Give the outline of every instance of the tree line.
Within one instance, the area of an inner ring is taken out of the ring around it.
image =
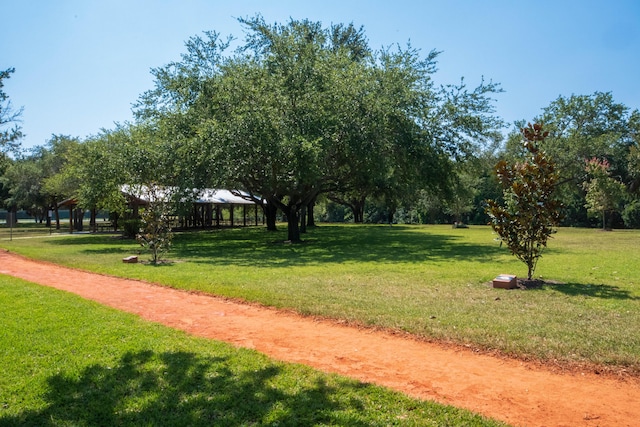
[[[2,83],[14,70],[6,70],[0,77],[0,127],[8,129],[0,134],[0,195],[6,209],[23,209],[40,216],[64,199],[74,197],[82,208],[121,212],[125,204],[120,188],[124,185],[161,186],[175,188],[176,210],[198,188],[225,188],[245,191],[264,208],[268,228],[275,229],[278,212],[286,216],[289,241],[300,241],[300,233],[315,219],[363,222],[431,222],[488,223],[484,200],[503,197],[494,169],[499,160],[514,161],[525,155],[520,130],[526,122],[516,123],[504,137],[505,124],[495,113],[494,96],[501,91],[500,84],[484,81],[470,89],[463,78],[456,84],[439,85],[434,82],[439,51],[424,54],[410,46],[371,50],[363,28],[340,24],[324,27],[319,22],[292,20],[285,24],[269,24],[258,16],[240,20],[246,35],[243,44],[212,31],[189,39],[179,60],[152,70],[155,86],[141,95],[134,107],[134,121],[83,139],[56,134],[44,145],[24,153],[15,144],[21,137],[15,114],[2,90]],[[559,195],[563,208],[563,225],[640,227],[640,153],[640,113],[614,101],[610,93],[599,92],[589,95],[560,96],[533,119],[549,132],[542,148],[558,163]]]

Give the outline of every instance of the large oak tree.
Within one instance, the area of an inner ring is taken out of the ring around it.
[[[385,199],[391,208],[421,189],[443,192],[448,188],[452,160],[464,153],[465,146],[500,123],[491,117],[489,94],[500,89],[494,84],[484,84],[470,93],[463,85],[436,89],[432,80],[438,52],[433,51],[424,58],[413,48],[373,51],[369,48],[362,29],[341,25],[324,28],[320,23],[293,20],[284,25],[269,25],[260,17],[239,20],[247,29],[245,43],[232,54],[226,54],[230,43],[214,32],[190,39],[181,61],[155,70],[156,86],[142,96],[136,110],[138,119],[150,126],[159,137],[173,143],[178,185],[219,186],[247,191],[283,211],[288,219],[288,240],[300,241],[299,218],[301,211],[321,193],[331,193],[335,197],[351,194],[361,198],[373,193]]]

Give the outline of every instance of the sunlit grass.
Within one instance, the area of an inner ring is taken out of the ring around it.
[[[491,288],[488,283],[498,274],[507,273],[526,276],[526,267],[501,247],[488,227],[453,229],[448,226],[377,226],[323,225],[309,231],[300,245],[284,244],[285,232],[270,233],[262,228],[240,229],[181,234],[176,237],[174,250],[167,256],[175,262],[157,267],[145,264],[122,264],[121,258],[139,251],[135,243],[108,236],[70,236],[0,243],[5,247],[32,257],[99,272],[147,280],[178,288],[198,290],[277,307],[292,309],[304,314],[341,319],[364,325],[402,330],[424,338],[448,341],[481,349],[496,350],[512,355],[563,364],[595,363],[640,373],[640,272],[640,231],[603,232],[585,229],[561,229],[553,237],[536,270],[537,275],[561,284],[528,290],[504,290]]]
[[[157,425],[196,426],[280,425],[285,426],[328,425],[491,426],[500,424],[459,409],[415,400],[383,388],[315,371],[304,366],[274,362],[254,351],[239,349],[219,342],[190,337],[185,334],[85,300],[70,294],[0,275],[0,315],[2,319],[0,334],[0,426],[64,426],[68,425],[123,426]]]

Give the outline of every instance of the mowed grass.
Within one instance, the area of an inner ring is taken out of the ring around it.
[[[394,425],[435,426],[496,426],[501,424],[456,408],[415,400],[383,388],[315,371],[305,366],[275,362],[254,351],[239,349],[218,342],[190,337],[185,334],[91,302],[70,294],[0,275],[0,314],[2,321],[0,332],[0,426],[89,426],[229,426],[252,425],[308,426],[315,425],[383,426]]]
[[[178,288],[202,291],[281,308],[292,309],[303,314],[333,318],[356,324],[404,331],[425,339],[449,342],[485,351],[496,351],[513,356],[566,366],[597,364],[603,369],[640,375],[640,231],[603,232],[585,229],[561,229],[553,236],[535,274],[561,283],[530,290],[505,290],[492,288],[489,283],[497,274],[508,273],[526,276],[526,267],[499,245],[489,227],[480,226],[455,230],[448,226],[392,226],[321,225],[304,235],[305,243],[296,245],[282,243],[286,232],[270,233],[262,228],[239,229],[179,234],[169,258],[175,262],[155,267],[148,264],[122,264],[121,257],[137,253],[137,243],[102,235],[89,235],[1,241],[4,247],[31,257],[98,272],[147,280]]]
[[[32,220],[20,220],[20,222],[14,226],[10,227],[4,222],[0,222],[0,240],[21,239],[35,237],[42,237],[55,234],[64,234],[69,232],[69,225],[62,223],[60,229],[56,229],[54,224],[52,227],[46,227],[46,225],[41,223],[37,223]]]

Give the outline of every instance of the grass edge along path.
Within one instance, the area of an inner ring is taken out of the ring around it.
[[[300,365],[275,362],[254,351],[236,348],[223,343],[197,338],[82,299],[76,296],[0,274],[0,307],[3,326],[0,336],[0,360],[4,373],[0,378],[0,426],[27,425],[188,425],[192,426],[227,425],[338,425],[362,426],[411,425],[430,426],[497,426],[502,424],[457,408],[416,400],[374,385],[367,385],[335,375],[321,373]]]

